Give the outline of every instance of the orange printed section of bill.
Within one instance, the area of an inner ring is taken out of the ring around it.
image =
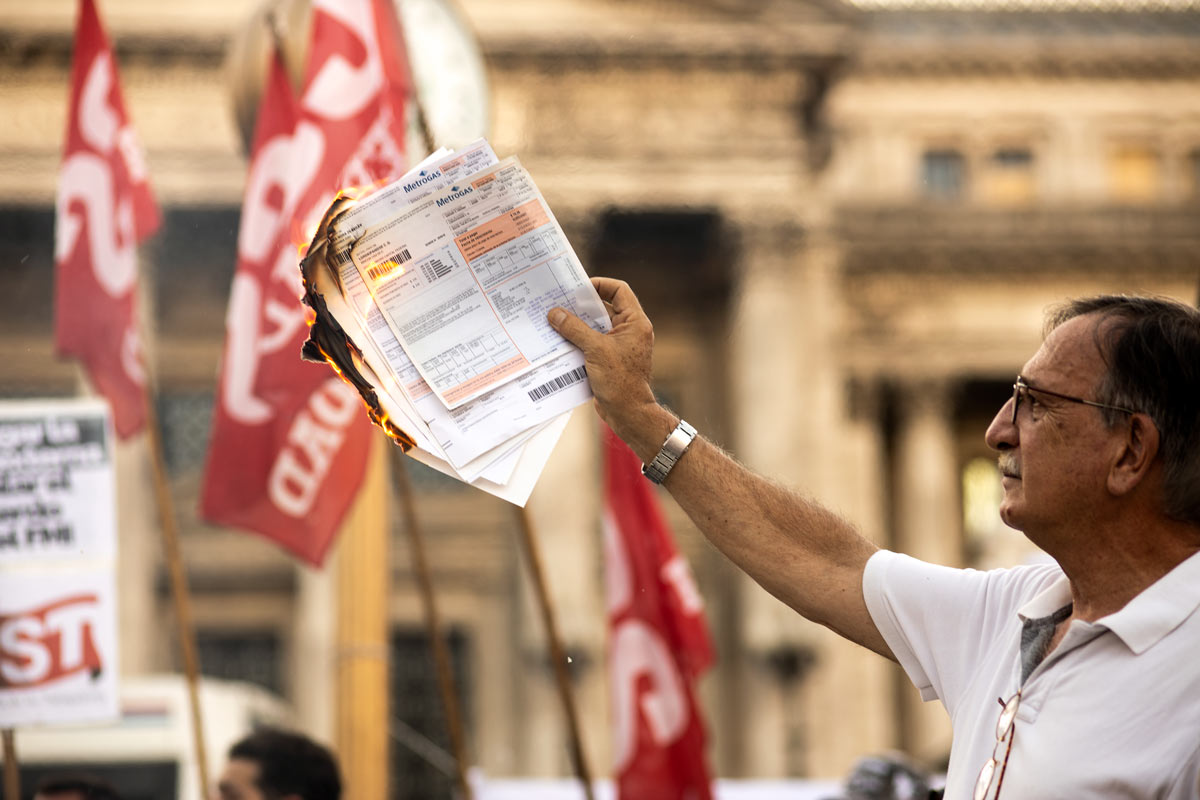
[[[529,366],[530,362],[523,356],[516,356],[451,388],[443,393],[444,399],[448,404],[453,405],[470,396],[481,389],[494,383],[498,384]]]
[[[469,262],[541,226],[549,223],[549,218],[540,200],[535,198],[456,237],[455,242],[464,258]]]

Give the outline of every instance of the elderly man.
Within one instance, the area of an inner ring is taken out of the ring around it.
[[[985,572],[945,568],[878,549],[831,511],[744,468],[655,401],[650,388],[653,328],[627,284],[602,278],[593,281],[614,319],[612,333],[601,335],[561,308],[550,311],[549,323],[584,352],[598,412],[646,463],[646,474],[663,483],[708,538],[761,585],[806,617],[901,664],[926,699],[938,698],[955,726],[945,797],[960,798],[1173,798],[1200,798],[1200,530],[1200,312],[1166,300],[1104,296],[1069,304],[1051,318],[1043,345],[1024,367],[986,434],[1003,474],[1002,518],[1055,558],[1058,563]]]
[[[228,761],[218,782],[218,800],[340,800],[342,787],[337,763],[331,751],[302,734],[263,726],[230,747]]]

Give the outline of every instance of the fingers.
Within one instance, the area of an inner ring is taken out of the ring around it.
[[[580,348],[586,354],[595,340],[603,335],[595,331],[577,316],[562,308],[553,308],[547,316],[547,320],[554,329],[568,341]]]
[[[629,286],[625,281],[603,277],[593,277],[591,281],[599,296],[610,310],[610,315],[614,317],[627,314],[644,315],[640,302]]]

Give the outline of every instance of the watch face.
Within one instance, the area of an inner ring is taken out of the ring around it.
[[[488,134],[490,109],[485,65],[475,37],[452,0],[393,0],[402,19],[407,49],[416,87],[435,146],[460,147]]]

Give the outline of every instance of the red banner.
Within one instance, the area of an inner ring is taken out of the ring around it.
[[[227,340],[200,511],[208,521],[254,531],[275,541],[310,563],[320,565],[363,479],[372,429],[356,392],[324,366],[300,361],[300,351],[307,332],[299,276],[297,243],[305,243],[338,189],[385,182],[404,173],[404,93],[386,79],[407,66],[385,66],[385,59],[398,52],[393,44],[382,45],[376,31],[395,30],[394,23],[376,24],[392,13],[384,0],[326,1],[313,3],[313,34],[304,92],[297,103],[279,58],[275,58],[259,112],[239,234],[238,257],[227,323]]]
[[[159,227],[160,215],[149,185],[142,151],[126,114],[113,55],[92,0],[81,0],[76,34],[67,130],[57,187],[55,243],[56,280],[55,335],[57,352],[80,358],[94,387],[111,403],[116,433],[123,439],[139,431],[146,422],[144,361],[137,309],[137,245]]]
[[[606,591],[610,631],[609,663],[614,726],[614,775],[620,799],[711,800],[712,790],[704,752],[706,736],[692,684],[713,661],[713,649],[700,598],[687,563],[677,551],[650,484],[640,473],[640,460],[609,430],[605,430],[606,494],[604,535],[606,562]]]

